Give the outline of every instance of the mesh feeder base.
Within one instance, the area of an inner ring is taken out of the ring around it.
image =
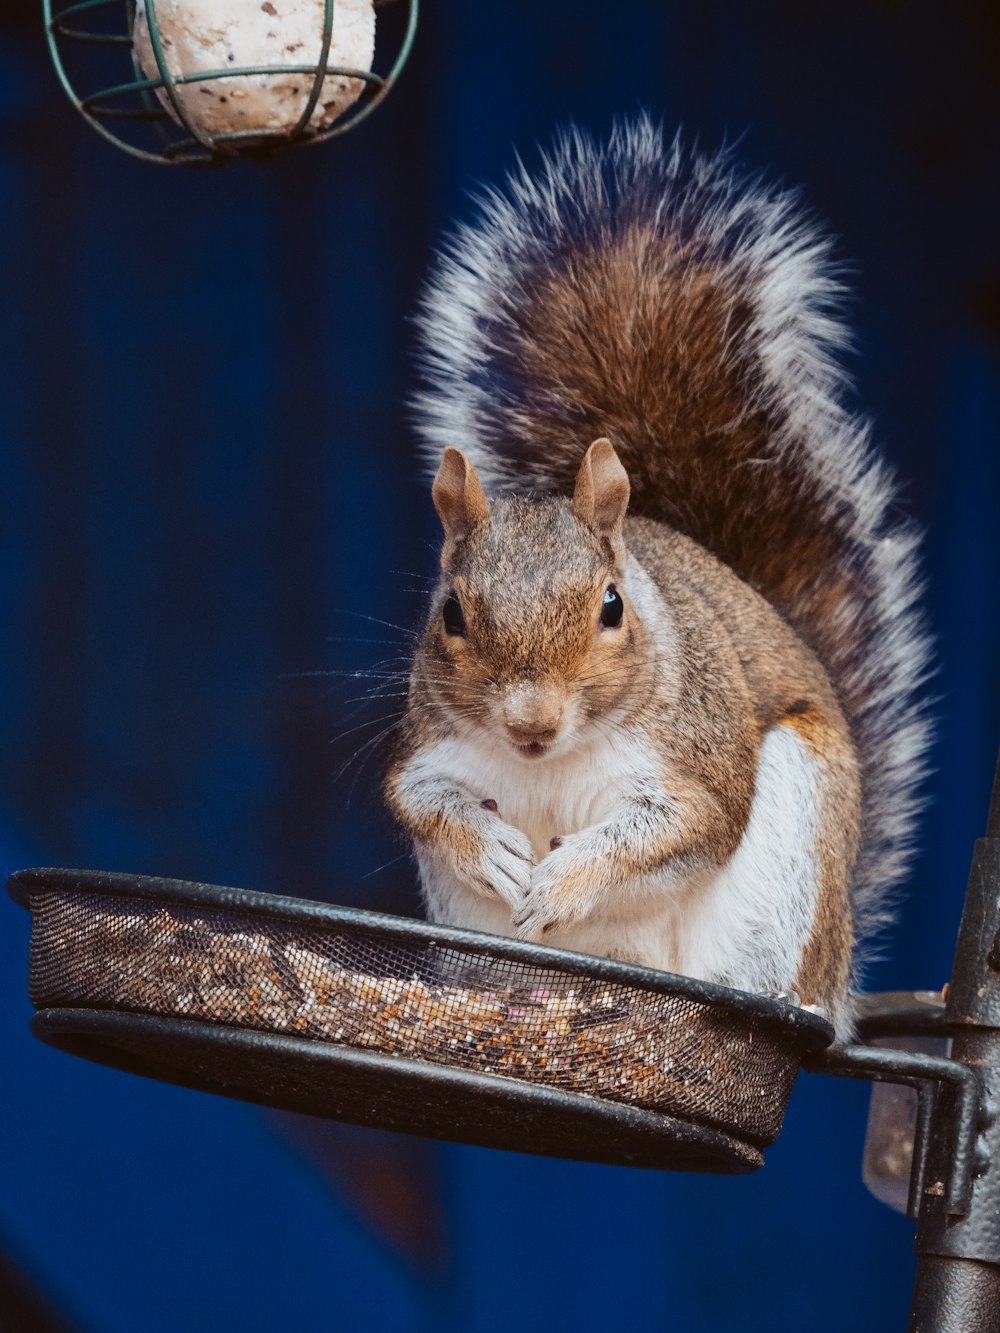
[[[646,969],[427,923],[215,886],[93,872],[33,869],[11,877],[10,894],[32,912],[30,983],[36,1036],[61,1049],[129,1071],[254,1102],[377,1127],[526,1152],[665,1169],[744,1173],[762,1164],[762,1150],[776,1138],[803,1054],[829,1044],[833,1032],[821,1018],[780,1002]]]

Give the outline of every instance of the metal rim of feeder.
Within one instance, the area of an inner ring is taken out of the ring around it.
[[[417,25],[419,0],[406,0],[407,24],[396,58],[387,74],[326,64],[333,36],[335,0],[325,0],[320,52],[315,63],[229,67],[176,76],[167,67],[156,11],[156,0],[144,0],[151,48],[160,77],[146,78],[132,44],[137,0],[76,0],[54,12],[54,0],[43,0],[45,31],[51,58],[63,90],[84,119],[105,139],[139,160],[178,165],[222,165],[246,156],[262,157],[288,147],[304,147],[338,137],[367,119],[390,92],[410,55]],[[258,129],[214,132],[197,128],[177,90],[186,85],[250,76],[278,76],[291,74],[312,75],[312,86],[301,114],[291,129]],[[67,72],[60,47],[60,39],[90,44],[129,47],[134,78],[79,97]],[[351,78],[365,85],[355,102],[329,126],[314,129],[309,123],[327,77]],[[137,147],[113,132],[104,121],[145,121],[153,123],[163,145],[158,153]],[[116,7],[125,9],[127,32],[111,33],[66,25],[69,19],[84,21],[87,14]],[[172,117],[155,95],[162,90],[187,137],[174,139],[167,127]],[[121,106],[115,103],[129,97],[139,97],[140,107]]]
[[[42,869],[18,872],[7,891],[32,913],[31,998],[37,1009],[32,1031],[61,1050],[172,1082],[332,1118],[521,1151],[664,1169],[743,1173],[762,1165],[764,1149],[776,1138],[802,1057],[826,1047],[834,1035],[825,1019],[786,998],[755,995],[634,965],[441,925],[239,889],[107,872]]]

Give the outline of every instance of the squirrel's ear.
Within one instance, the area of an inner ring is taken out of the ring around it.
[[[446,447],[432,489],[432,497],[445,533],[445,543],[442,555],[442,564],[447,565],[456,544],[465,538],[473,526],[488,518],[488,502],[474,467],[463,452],[453,447]]]
[[[630,486],[627,474],[609,439],[602,438],[595,441],[587,450],[577,475],[573,499],[573,512],[598,535],[609,543],[616,563],[621,566],[625,556],[622,528],[630,496]]]

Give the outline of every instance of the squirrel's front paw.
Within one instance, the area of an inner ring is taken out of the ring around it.
[[[573,838],[554,840],[554,849],[533,869],[529,894],[521,910],[514,917],[517,938],[538,941],[555,929],[566,926],[589,915],[596,903],[599,892],[599,865],[578,846]]]
[[[484,895],[500,897],[514,913],[521,910],[530,887],[535,861],[531,843],[521,831],[507,824],[493,812],[476,822],[476,854],[462,859],[463,864],[455,869],[475,891]]]

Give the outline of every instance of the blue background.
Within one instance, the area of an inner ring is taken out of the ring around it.
[[[0,405],[4,436],[0,459],[0,844],[3,866],[77,865],[179,876],[413,912],[412,874],[378,804],[378,755],[355,754],[395,703],[349,718],[364,684],[338,676],[406,651],[437,538],[403,403],[415,380],[409,317],[434,244],[450,220],[470,213],[467,186],[489,181],[571,119],[603,135],[616,114],[646,108],[709,147],[737,139],[744,163],[795,184],[836,233],[855,293],[857,392],[903,479],[902,506],[926,527],[927,606],[938,641],[937,740],[920,852],[876,988],[939,986],[947,977],[972,840],[983,828],[1000,722],[998,375],[997,122],[993,87],[1000,37],[990,5],[731,3],[437,0],[423,18],[411,64],[393,97],[363,128],[332,146],[213,174],[137,164],[99,140],[62,99],[46,57],[35,3],[9,4],[0,18]],[[445,1146],[264,1111],[114,1073],[46,1050],[27,1035],[27,914],[0,901],[0,1327],[142,1333],[170,1330],[462,1330],[651,1327],[679,1330],[885,1330],[903,1327],[913,1269],[911,1225],[867,1196],[858,1176],[867,1100],[865,1086],[803,1077],[764,1171],[746,1180],[659,1176]]]

